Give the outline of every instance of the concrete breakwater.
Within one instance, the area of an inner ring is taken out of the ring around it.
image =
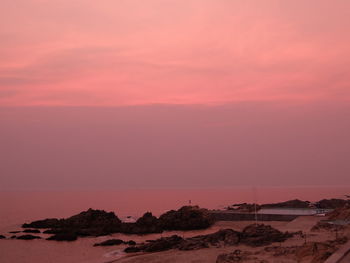
[[[214,219],[214,220],[221,221],[253,221],[256,219],[259,221],[291,221],[298,217],[300,215],[296,215],[274,214],[262,214],[246,213],[242,213],[231,211],[210,211],[210,213]]]

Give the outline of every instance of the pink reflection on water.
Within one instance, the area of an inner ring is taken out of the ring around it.
[[[222,189],[151,189],[104,191],[57,191],[47,192],[43,191],[29,192],[0,192],[0,208],[2,215],[0,219],[0,226],[3,227],[12,225],[15,226],[24,222],[43,218],[56,217],[60,218],[70,216],[89,208],[102,209],[109,211],[114,211],[118,216],[122,218],[129,215],[136,216],[141,216],[145,211],[150,211],[157,215],[171,209],[175,209],[188,204],[190,199],[192,205],[197,205],[212,209],[222,208],[231,204],[243,202],[254,202],[254,189],[251,187],[240,188]],[[314,201],[325,198],[343,198],[345,194],[350,194],[350,187],[295,187],[283,188],[279,187],[267,188],[255,188],[257,203],[278,202],[297,198],[304,200]]]

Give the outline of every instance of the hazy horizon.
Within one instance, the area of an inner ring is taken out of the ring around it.
[[[328,102],[300,103],[243,102],[216,106],[194,105],[162,105],[107,107],[14,107],[0,108],[1,138],[0,157],[2,161],[0,190],[41,190],[148,188],[227,188],[239,186],[305,186],[350,185],[350,163],[348,159],[350,152],[350,140],[348,139],[350,106],[346,103],[333,104]]]

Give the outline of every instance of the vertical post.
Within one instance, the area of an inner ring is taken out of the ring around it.
[[[256,192],[256,188],[254,185],[253,189],[254,209],[255,220],[255,224],[256,226],[258,225],[257,212],[256,204],[257,202]]]

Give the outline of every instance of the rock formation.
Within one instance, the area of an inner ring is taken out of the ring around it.
[[[174,235],[170,237],[165,237],[158,239],[149,241],[145,244],[141,244],[137,246],[128,247],[124,251],[128,253],[139,252],[157,252],[171,249],[188,250],[192,250],[211,247],[230,246],[241,244],[252,246],[264,246],[276,242],[282,242],[293,235],[288,233],[283,233],[269,226],[263,225],[252,225],[247,227],[241,232],[235,231],[231,229],[224,229],[208,235],[201,235],[184,239],[180,236]]]
[[[68,241],[73,241],[79,236],[100,236],[114,233],[137,234],[159,233],[165,230],[189,230],[206,228],[214,223],[206,209],[201,209],[197,207],[185,206],[176,211],[173,210],[161,215],[159,219],[148,212],[146,213],[134,223],[122,223],[120,219],[112,212],[109,213],[102,210],[96,210],[90,209],[68,218],[64,219],[48,219],[36,221],[28,224],[23,224],[22,228],[49,228],[42,233],[55,235],[47,240]],[[32,230],[24,230],[27,232]]]
[[[16,239],[25,240],[42,239],[41,238],[41,237],[28,234],[29,235],[24,235],[16,237]]]

